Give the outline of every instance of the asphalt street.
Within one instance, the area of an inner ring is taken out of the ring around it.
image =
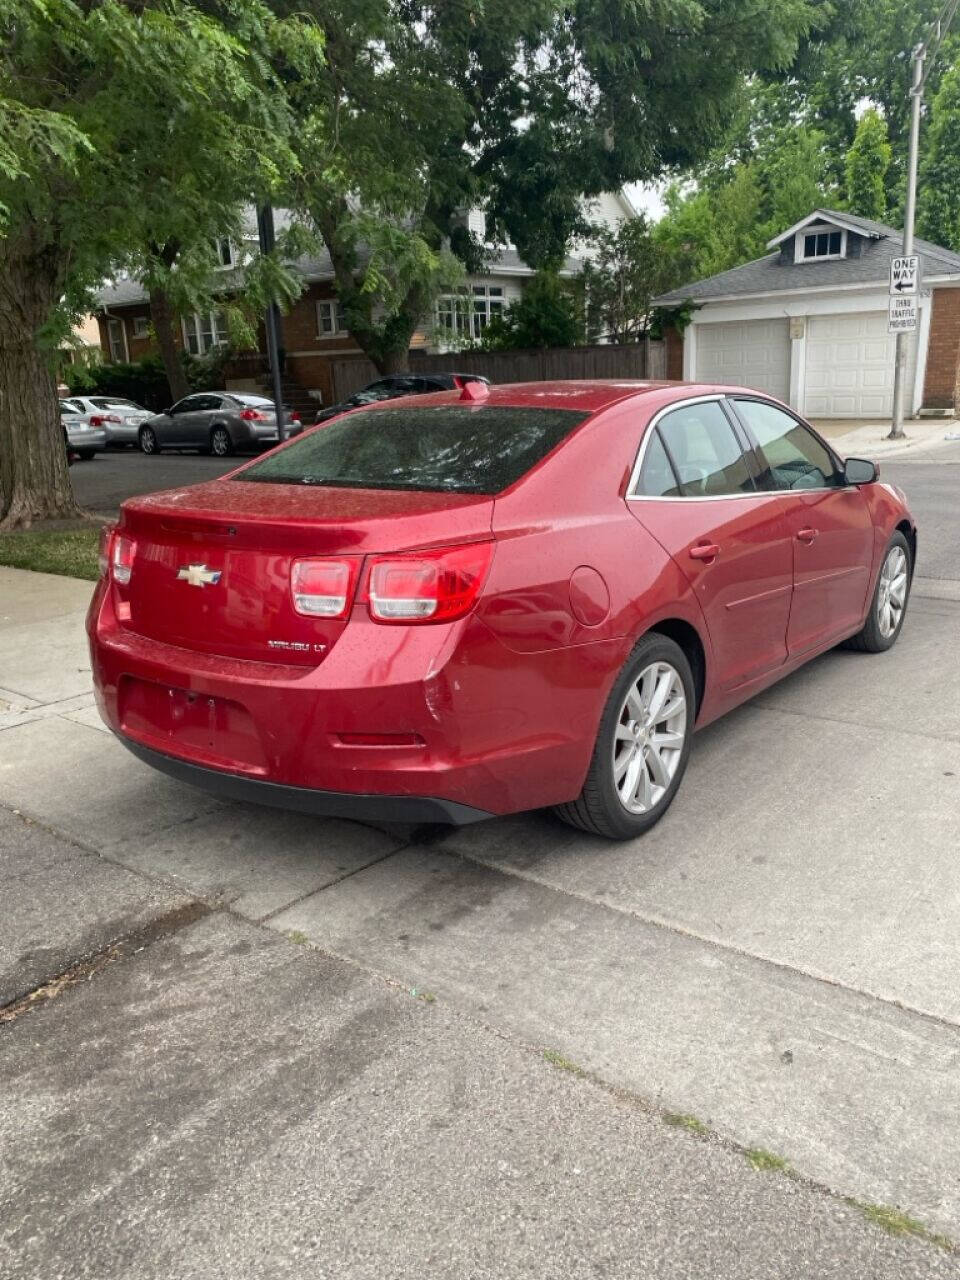
[[[960,672],[950,658],[960,631],[960,444],[883,462],[883,475],[906,489],[920,522],[921,558],[905,631],[888,656],[831,652],[698,736],[682,794],[665,820],[643,840],[611,846],[532,813],[449,832],[376,828],[221,802],[156,774],[134,760],[103,729],[93,704],[82,622],[90,584],[0,569],[0,1276],[22,1280],[296,1276],[318,1280],[645,1277],[706,1280],[957,1277],[960,1234]],[[108,511],[127,493],[182,484],[229,469],[209,458],[111,455],[72,469],[81,502]]]

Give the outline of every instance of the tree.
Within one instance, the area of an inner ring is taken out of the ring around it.
[[[918,231],[924,238],[960,252],[960,66],[954,66],[946,74],[932,103],[928,136],[919,177],[918,214]]]
[[[587,333],[592,341],[607,340],[618,343],[637,342],[649,328],[651,299],[675,284],[672,260],[655,241],[648,220],[641,215],[619,223],[615,230],[601,225],[594,228],[591,237],[595,255],[585,261],[582,278],[585,296]]]
[[[315,221],[332,259],[339,294],[351,332],[382,372],[404,366],[413,330],[425,319],[436,293],[449,286],[450,253],[471,273],[483,265],[483,247],[463,224],[466,208],[484,206],[491,240],[510,243],[534,267],[557,270],[572,235],[583,228],[582,199],[701,160],[723,131],[738,95],[742,70],[788,63],[814,9],[806,0],[774,0],[762,6],[742,0],[666,0],[652,7],[625,0],[489,0],[485,3],[403,3],[388,0],[312,0],[326,39],[327,69],[314,83],[295,85],[305,119],[317,105],[333,123],[333,146],[324,131],[303,130],[297,202]],[[377,245],[367,245],[356,210],[376,218],[395,244],[405,239],[408,271],[395,273],[384,290]]]
[[[581,305],[570,286],[553,270],[543,269],[535,274],[527,284],[520,298],[510,304],[501,315],[493,317],[484,330],[481,345],[488,350],[570,347],[583,342],[584,330]]]
[[[846,188],[846,206],[850,211],[865,217],[881,221],[886,217],[887,207],[886,177],[891,161],[892,152],[887,136],[886,123],[878,111],[871,107],[862,114],[853,143],[847,153],[845,164]]]
[[[191,158],[204,152],[200,136],[208,116],[255,121],[263,129],[263,149],[270,148],[276,133],[276,102],[286,103],[269,61],[278,49],[307,76],[321,49],[316,31],[299,16],[280,21],[258,0],[229,0],[229,32],[217,4],[170,0],[44,0],[0,0],[0,25],[6,48],[0,68],[0,409],[0,524],[9,527],[76,512],[64,457],[51,355],[85,293],[143,243],[144,202],[189,202],[190,188],[206,180]],[[156,190],[145,187],[146,160],[153,154],[157,162],[150,179]]]
[[[672,278],[668,287],[713,275],[764,255],[769,240],[819,206],[832,203],[821,133],[796,124],[756,130],[749,158],[724,165],[715,157],[705,171],[703,184],[689,191],[675,185],[665,194],[666,214],[653,230],[653,239],[665,256],[665,273]]]

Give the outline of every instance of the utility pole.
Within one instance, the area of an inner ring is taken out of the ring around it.
[[[929,72],[939,53],[942,42],[955,16],[960,0],[947,0],[928,37],[917,45],[912,52],[911,71],[911,113],[909,137],[907,187],[904,224],[903,257],[910,257],[914,252],[914,245],[920,121],[924,89]],[[896,345],[892,426],[887,438],[893,440],[904,438],[904,405],[907,357],[907,344],[913,333],[897,332]]]
[[[284,442],[286,435],[279,355],[281,328],[281,320],[279,308],[276,302],[271,298],[266,311],[265,322],[268,360],[278,433],[278,442]],[[271,253],[275,247],[275,230],[272,206],[268,204],[260,208],[257,214],[260,255]]]

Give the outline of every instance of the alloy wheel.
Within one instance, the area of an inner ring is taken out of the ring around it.
[[[141,450],[144,454],[153,454],[156,450],[156,436],[152,429],[148,428],[143,428],[140,433],[139,441]]]
[[[211,452],[218,457],[225,457],[231,452],[231,440],[228,432],[223,427],[219,427],[212,432],[211,439]]]
[[[678,671],[667,662],[657,661],[644,668],[625,694],[616,726],[613,748],[613,768],[614,782],[621,804],[631,814],[645,814],[656,808],[667,792],[679,766],[688,730],[688,710],[684,686]]]
[[[877,625],[885,640],[895,634],[901,623],[906,604],[909,575],[907,557],[901,546],[892,546],[886,557],[881,571],[877,596]]]

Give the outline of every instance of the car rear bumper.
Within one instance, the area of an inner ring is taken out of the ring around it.
[[[107,436],[105,430],[101,428],[93,428],[86,431],[68,431],[68,438],[70,446],[74,449],[81,452],[103,450],[106,446]]]
[[[492,817],[491,813],[439,797],[335,792],[281,784],[197,765],[187,760],[154,751],[118,733],[117,738],[138,759],[173,778],[228,799],[250,802],[315,815],[374,822],[445,823],[465,825]]]
[[[135,752],[158,767],[204,786],[272,804],[327,813],[408,816],[403,820],[460,822],[563,803],[578,794],[588,767],[608,673],[621,663],[621,642],[531,654],[508,652],[478,619],[443,627],[403,628],[353,622],[354,634],[337,643],[317,666],[230,659],[140,636],[117,622],[110,591],[101,582],[91,603],[88,624],[95,692],[103,721]]]

